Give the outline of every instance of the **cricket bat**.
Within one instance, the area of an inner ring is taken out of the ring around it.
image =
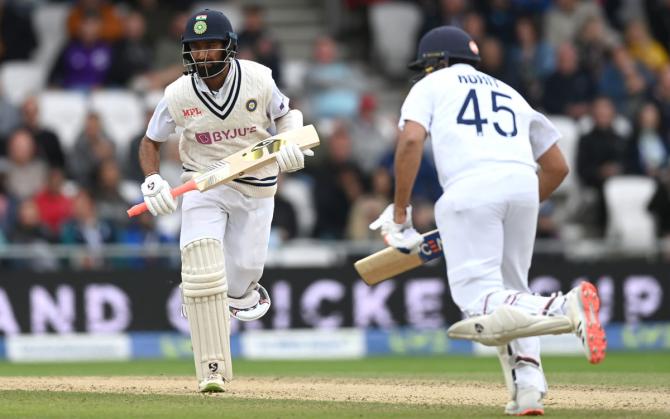
[[[388,247],[362,259],[357,261],[354,265],[364,282],[369,285],[374,285],[397,275],[415,268],[431,260],[436,259],[443,255],[443,245],[437,229],[423,234],[423,241],[419,248],[419,252],[415,254],[405,254],[392,247]]]
[[[171,190],[172,197],[177,197],[193,190],[205,191],[218,185],[242,176],[249,172],[262,167],[274,161],[277,153],[282,145],[288,142],[294,142],[303,150],[317,146],[319,142],[319,137],[313,125],[309,125],[282,133],[263,140],[223,159],[202,172],[197,173],[193,179]],[[143,202],[130,208],[127,212],[129,217],[136,216],[148,210],[146,204]]]

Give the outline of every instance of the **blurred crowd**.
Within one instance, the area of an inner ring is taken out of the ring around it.
[[[478,1],[452,0],[426,0],[410,2],[422,13],[415,41],[430,28],[444,24],[457,25],[471,34],[481,48],[481,69],[518,89],[532,105],[551,115],[572,119],[580,129],[574,172],[583,191],[591,191],[594,198],[571,214],[587,225],[588,235],[602,238],[608,222],[602,187],[608,178],[622,174],[637,174],[654,179],[657,187],[648,209],[657,218],[658,236],[670,235],[670,57],[670,1],[504,0]],[[392,199],[394,147],[399,102],[391,109],[380,106],[379,92],[369,88],[371,80],[384,72],[369,45],[372,37],[366,14],[379,0],[347,0],[338,2],[345,16],[361,16],[316,37],[299,83],[285,84],[283,49],[266,20],[266,9],[243,2],[238,57],[256,60],[271,68],[278,85],[290,96],[292,105],[304,111],[306,123],[316,123],[323,143],[304,171],[282,178],[277,198],[272,238],[273,246],[296,237],[361,240],[378,238],[366,227]],[[32,96],[16,107],[0,93],[0,242],[25,244],[40,243],[84,244],[92,249],[111,243],[142,245],[178,242],[179,217],[163,220],[146,215],[129,221],[124,211],[139,200],[139,184],[142,180],[136,149],[144,132],[139,132],[127,148],[120,150],[109,137],[96,113],[89,113],[74,146],[66,149],[55,132],[40,123],[39,100]],[[162,89],[182,73],[180,35],[194,2],[145,0],[125,1],[72,0],[64,29],[69,37],[48,70],[47,88],[91,92],[99,89],[122,88],[141,94]],[[5,61],[28,60],[38,45],[30,14],[46,1],[0,0],[0,67]],[[430,150],[427,146],[413,195],[415,226],[422,232],[434,227],[432,205],[441,193]],[[176,140],[164,147],[161,172],[174,185],[179,184],[180,165]],[[543,238],[558,238],[561,232],[555,217],[557,201],[543,205],[537,235]],[[407,91],[409,84],[389,77],[382,88]],[[362,51],[361,56],[346,56],[346,51]],[[147,107],[147,121],[154,109]]]

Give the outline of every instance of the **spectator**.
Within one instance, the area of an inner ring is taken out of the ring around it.
[[[187,21],[190,15],[187,13],[177,13],[172,18],[167,36],[164,36],[158,39],[154,47],[155,52],[153,70],[138,77],[132,83],[132,89],[140,91],[149,91],[162,89],[177,78],[180,77],[184,70],[182,58],[180,54],[175,52],[182,50],[181,36]]]
[[[20,124],[21,119],[19,110],[11,103],[9,101],[2,91],[2,86],[0,83],[0,155],[6,154],[6,149],[5,145],[6,139]]]
[[[659,72],[657,85],[654,90],[652,98],[660,111],[661,125],[661,133],[664,138],[670,138],[670,66],[666,66],[663,70]]]
[[[585,21],[584,25],[580,29],[577,39],[577,46],[579,54],[579,60],[582,64],[582,66],[589,74],[594,79],[598,79],[602,72],[608,59],[609,51],[617,45],[618,40],[608,32],[607,33],[605,23],[601,17],[597,16],[592,16]]]
[[[594,128],[588,133],[579,139],[577,154],[577,173],[582,184],[588,188],[591,188],[597,192],[597,198],[595,211],[597,216],[595,234],[603,237],[607,224],[607,215],[603,191],[604,182],[611,177],[621,174],[623,170],[623,154],[625,147],[625,139],[615,132],[613,125],[615,114],[614,106],[608,98],[600,97],[593,102],[593,110]]]
[[[156,218],[152,216],[148,211],[133,218],[127,227],[121,232],[119,243],[130,246],[146,248],[154,248],[162,244],[175,243],[172,239],[161,234],[156,228]],[[147,256],[129,257],[123,261],[114,265],[116,267],[128,267],[138,269],[153,267],[157,267],[166,268],[166,258]]]
[[[507,46],[512,44],[514,40],[514,29],[516,17],[513,9],[511,0],[492,0],[483,3],[485,7],[486,25],[489,35],[499,40],[503,45]]]
[[[89,113],[86,118],[83,132],[76,141],[73,150],[70,154],[69,165],[69,170],[72,177],[81,185],[85,187],[89,187],[93,185],[93,180],[100,164],[105,160],[114,158],[114,144],[103,131],[99,115],[95,113]]]
[[[0,166],[0,191],[0,244],[7,239],[10,229],[14,224],[16,201],[6,193],[5,186],[5,173],[3,172],[4,168]]]
[[[86,91],[103,86],[106,82],[111,65],[112,53],[110,44],[100,38],[101,23],[98,17],[89,16],[84,18],[81,24],[78,37],[72,39],[65,45],[51,71],[48,82],[53,86],[69,89],[78,89]]]
[[[89,193],[83,189],[74,197],[73,208],[73,215],[71,219],[63,225],[61,232],[61,242],[65,244],[79,244],[84,245],[85,250],[82,254],[77,255],[79,267],[88,268],[98,268],[103,266],[104,262],[102,255],[102,251],[104,244],[114,243],[116,239],[116,233],[112,224],[107,221],[100,218],[97,214],[95,204]]]
[[[298,224],[296,211],[293,206],[289,201],[279,194],[275,195],[275,202],[274,211],[271,228],[271,236],[275,239],[278,244],[285,242],[296,237],[298,233]]]
[[[518,89],[531,105],[538,105],[542,96],[542,82],[555,70],[555,54],[553,49],[550,45],[539,38],[539,31],[534,21],[528,17],[523,17],[517,20],[515,27],[517,44],[510,48],[508,61],[510,69],[516,72]]]
[[[625,32],[626,43],[630,54],[644,64],[650,71],[655,72],[660,70],[670,63],[670,59],[668,53],[659,42],[652,38],[643,22],[639,20],[634,20],[628,23]]]
[[[142,75],[146,73],[151,69],[154,62],[154,53],[153,49],[145,37],[146,25],[144,18],[139,12],[131,12],[124,18],[124,38],[114,45],[112,55],[112,63],[109,71],[108,80],[108,84],[121,87],[126,87],[134,77]]]
[[[645,1],[646,17],[654,38],[664,45],[667,52],[670,44],[670,2],[663,0],[658,0],[656,1]]]
[[[99,36],[101,40],[111,43],[120,40],[123,35],[123,23],[114,6],[105,0],[78,0],[71,10],[67,20],[67,29],[70,38],[76,38],[81,36],[83,29],[87,24],[87,20],[93,17],[99,22]]]
[[[238,50],[241,58],[247,57],[257,62],[266,66],[272,70],[273,77],[279,86],[281,86],[281,64],[278,43],[268,34],[264,18],[264,8],[255,4],[244,8],[244,22],[238,36]]]
[[[124,169],[124,178],[130,180],[136,181],[140,183],[144,181],[145,177],[140,166],[139,159],[139,146],[146,133],[146,129],[153,114],[154,110],[152,107],[147,107],[145,114],[145,122],[142,129],[133,139],[128,146]]]
[[[612,58],[611,63],[607,64],[598,83],[601,94],[610,98],[614,103],[617,110],[631,120],[638,112],[640,106],[647,100],[648,92],[648,83],[651,83],[651,74],[639,63],[634,60],[625,48],[621,47],[617,47],[612,50]]]
[[[42,224],[48,228],[50,237],[56,238],[60,236],[60,232],[62,225],[72,216],[72,199],[63,192],[63,187],[65,179],[63,170],[61,168],[53,167],[48,170],[45,188],[37,194],[34,200]]]
[[[512,73],[508,73],[505,66],[503,46],[498,39],[491,37],[487,37],[482,42],[480,46],[479,44],[481,61],[479,66],[481,71],[511,85],[516,85],[516,78]]]
[[[346,225],[351,205],[364,192],[363,177],[361,171],[352,159],[352,140],[347,127],[343,124],[339,124],[332,135],[325,143],[327,150],[326,160],[321,162],[313,173],[315,179],[314,198],[317,216],[315,228],[315,237],[323,239],[342,239],[346,231]]]
[[[97,169],[95,186],[92,190],[92,197],[95,201],[99,217],[113,223],[115,228],[119,229],[125,226],[128,222],[126,211],[130,204],[122,197],[120,190],[120,185],[121,175],[119,167],[115,160],[111,159],[105,159],[100,164]]]
[[[24,129],[17,129],[10,137],[8,143],[8,159],[6,184],[8,193],[19,200],[24,200],[33,197],[37,192],[43,188],[46,175],[46,165],[37,157],[35,141],[30,132]]]
[[[556,0],[553,6],[544,16],[544,21],[545,37],[550,44],[555,47],[575,41],[579,31],[590,18],[597,17],[602,19],[602,13],[600,8],[595,2],[580,0]]]
[[[37,41],[32,23],[30,7],[24,5],[17,1],[10,1],[4,0],[0,2],[0,63],[12,60],[29,60],[37,45]]]
[[[34,201],[28,199],[21,203],[18,210],[17,222],[11,232],[9,238],[9,242],[15,244],[28,245],[27,258],[17,260],[11,263],[12,268],[17,269],[29,269],[38,271],[53,270],[57,268],[57,261],[54,257],[48,245],[50,237],[47,230],[40,220],[38,211]]]
[[[431,150],[427,147],[423,155],[412,194],[412,201],[425,201],[435,203],[442,193],[442,189],[439,183],[435,166],[433,161],[429,154]],[[390,176],[393,176],[394,172],[395,146],[381,158],[379,166],[387,170]]]
[[[435,27],[443,25],[452,25],[462,28],[465,15],[467,11],[466,2],[463,0],[440,0],[436,2],[428,1],[422,1],[423,15],[423,21],[418,34],[419,38],[424,34]]]
[[[636,119],[632,136],[628,142],[627,146],[626,158],[628,159],[627,172],[634,174],[639,174],[654,177],[660,177],[660,171],[667,168],[668,164],[668,155],[669,151],[667,139],[663,138],[660,131],[660,116],[658,108],[652,103],[647,102],[641,108]]]
[[[536,234],[536,239],[554,239],[558,238],[558,229],[554,217],[555,206],[551,199],[550,199],[543,202],[540,206],[538,214],[538,220]]]
[[[589,103],[594,95],[594,90],[593,82],[587,73],[580,69],[576,50],[571,44],[565,43],[558,48],[556,58],[557,66],[556,71],[547,78],[544,84],[544,93],[543,104],[546,112],[550,114],[558,114],[567,115],[573,118],[579,118],[587,114],[589,109]]]
[[[484,19],[481,14],[475,11],[471,11],[466,13],[463,20],[463,30],[468,33],[475,42],[479,45],[483,41],[486,36],[486,23]]]
[[[166,23],[171,21],[175,15],[182,11],[186,10],[188,6],[186,1],[181,1],[182,5],[177,5],[175,1],[170,2],[155,0],[135,0],[133,5],[135,10],[141,14],[146,24],[146,41],[154,48],[160,39],[165,36],[166,30]]]
[[[383,168],[377,168],[372,175],[371,184],[371,191],[362,195],[355,200],[352,206],[347,223],[347,232],[346,237],[351,240],[377,240],[379,237],[378,233],[369,229],[369,224],[374,221],[392,200],[392,181],[389,172]]]
[[[65,156],[58,136],[52,131],[43,127],[39,120],[39,105],[36,97],[31,96],[24,101],[21,107],[23,128],[29,131],[34,137],[38,151],[39,156],[45,160],[49,166],[64,169],[65,167]]]
[[[356,163],[366,174],[370,174],[377,167],[378,163],[387,150],[393,147],[397,130],[394,123],[391,119],[378,115],[378,107],[376,95],[369,93],[362,96],[357,115],[351,125],[351,135],[353,140],[352,147],[353,149],[352,154]]]
[[[314,64],[308,70],[305,77],[305,87],[308,98],[309,108],[314,118],[352,118],[358,109],[360,101],[361,76],[352,69],[351,64],[339,60],[337,46],[334,40],[326,36],[322,36],[315,41],[313,53],[314,57]]]

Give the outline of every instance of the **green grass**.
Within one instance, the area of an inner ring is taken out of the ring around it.
[[[0,417],[13,418],[189,418],[199,419],[217,417],[248,419],[254,418],[433,418],[456,417],[479,418],[502,417],[500,406],[487,407],[407,405],[376,403],[355,403],[269,400],[253,400],[205,396],[198,397],[180,396],[153,396],[77,393],[54,393],[18,391],[0,392],[0,400],[4,406],[0,410]],[[588,411],[589,418],[635,417],[657,418],[668,417],[660,413],[618,410],[596,411]],[[551,417],[562,418],[580,418],[585,416],[585,411],[566,409],[551,409]]]
[[[30,391],[0,391],[0,418],[80,418],[119,417],[204,418],[208,417],[245,418],[253,417],[270,418],[316,417],[323,418],[382,418],[501,417],[502,406],[439,406],[375,403],[244,399],[227,396],[173,396]],[[350,377],[371,378],[399,377],[453,381],[479,381],[503,383],[497,358],[449,357],[383,357],[358,360],[322,361],[259,361],[235,360],[235,372],[237,376]],[[603,365],[591,366],[582,357],[544,357],[544,367],[550,384],[581,384],[607,388],[615,387],[670,390],[670,353],[630,354],[610,353]],[[159,361],[58,364],[18,364],[0,363],[0,376],[93,376],[156,376],[193,375],[193,366],[190,360],[165,360]],[[553,417],[667,417],[667,414],[626,410],[574,410],[549,407],[548,413]]]

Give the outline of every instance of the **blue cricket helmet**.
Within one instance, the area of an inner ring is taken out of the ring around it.
[[[229,62],[233,59],[237,51],[237,35],[234,31],[232,25],[229,20],[221,11],[205,9],[192,15],[188,20],[182,36],[182,56],[187,73],[196,73],[202,78],[206,78],[215,76],[221,73]],[[210,41],[212,40],[220,40],[224,45],[221,59],[214,60],[208,59],[196,63],[191,53],[191,47],[189,43],[199,41]]]
[[[455,58],[460,60],[469,61],[476,63],[480,61],[479,50],[471,36],[459,28],[452,26],[441,26],[431,30],[422,36],[418,48],[417,60],[410,63],[408,67],[413,70],[419,70],[423,71],[435,66],[441,61],[445,61],[447,66],[450,60]]]

